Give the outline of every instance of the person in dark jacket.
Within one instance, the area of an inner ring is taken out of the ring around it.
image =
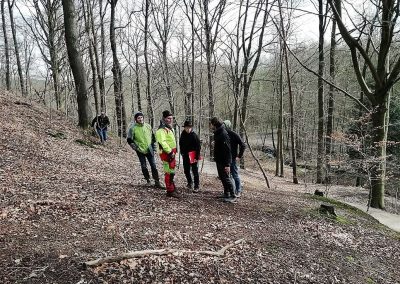
[[[182,156],[184,171],[187,181],[187,187],[195,192],[199,192],[199,180],[198,165],[198,161],[200,157],[200,152],[201,148],[200,141],[197,134],[193,130],[193,126],[191,121],[186,120],[183,125],[184,129],[182,132],[179,140],[180,152]],[[193,179],[192,178],[190,170],[193,174]],[[193,181],[194,179],[194,189],[193,186]]]
[[[224,125],[230,139],[231,150],[232,156],[232,161],[230,165],[230,169],[232,178],[234,179],[235,185],[235,192],[237,197],[240,197],[242,192],[242,187],[238,168],[237,163],[242,157],[244,153],[246,146],[245,144],[239,135],[235,132],[231,130],[231,125],[232,127],[231,121],[225,119],[224,124]],[[239,147],[239,152],[238,150]]]
[[[223,123],[218,117],[213,117],[210,122],[211,128],[214,133],[214,158],[217,167],[218,175],[223,185],[224,189],[224,201],[232,203],[236,202],[236,196],[234,190],[234,186],[232,180],[230,176],[230,165],[232,161],[230,142],[228,134],[223,125]]]
[[[102,113],[98,116],[97,116],[92,120],[91,127],[94,127],[96,131],[99,136],[101,143],[104,144],[107,139],[107,129],[110,124],[109,118],[105,115],[105,112],[100,112]]]

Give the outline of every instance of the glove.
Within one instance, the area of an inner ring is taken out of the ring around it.
[[[170,162],[173,161],[174,157],[175,159],[175,154],[172,150],[168,155],[168,158]]]

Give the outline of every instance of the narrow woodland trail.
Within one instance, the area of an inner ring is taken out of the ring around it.
[[[400,272],[397,268],[400,261],[400,235],[379,224],[375,219],[352,207],[334,203],[337,217],[319,213],[320,204],[331,202],[305,193],[301,186],[293,187],[289,181],[271,179],[272,189],[267,189],[262,182],[258,184],[255,171],[242,172],[246,191],[237,204],[226,204],[219,199],[222,189],[220,181],[216,178],[211,163],[206,167],[201,177],[201,190],[198,194],[185,192],[182,199],[167,198],[164,190],[145,186],[136,156],[128,146],[119,145],[115,136],[104,146],[97,144],[97,139],[75,127],[73,122],[61,114],[12,94],[0,92],[0,214],[0,283],[244,283],[400,283]],[[177,174],[177,185],[183,190],[185,181],[181,168]]]
[[[283,190],[301,192],[311,194],[317,189],[323,192],[328,192],[328,197],[347,204],[359,209],[375,218],[382,224],[397,232],[400,232],[400,216],[398,212],[400,212],[400,205],[396,199],[388,197],[386,198],[386,202],[391,210],[389,212],[382,210],[367,207],[368,195],[368,190],[360,188],[345,186],[331,186],[328,188],[324,186],[315,184],[308,185],[300,184],[298,185],[292,184],[284,178],[281,178],[270,175],[269,177],[272,188]],[[254,188],[267,186],[261,172],[257,170],[241,169],[240,172],[242,180],[246,187]],[[215,164],[209,161],[204,161],[203,172],[212,175],[216,175]],[[396,212],[396,214],[390,212]]]

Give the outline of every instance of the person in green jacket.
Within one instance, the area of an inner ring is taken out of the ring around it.
[[[165,184],[167,192],[167,196],[179,198],[180,197],[176,190],[174,181],[176,161],[175,157],[176,153],[176,144],[175,135],[174,131],[172,127],[173,123],[173,114],[167,110],[162,113],[163,117],[160,122],[160,126],[156,132],[156,140],[159,147],[160,157],[163,162],[163,166],[165,174]]]
[[[137,153],[140,163],[142,172],[149,186],[151,184],[149,171],[148,170],[146,160],[147,159],[150,165],[152,176],[155,182],[155,186],[161,187],[159,179],[159,174],[155,162],[154,156],[156,149],[155,138],[154,134],[150,125],[144,122],[144,116],[142,112],[137,112],[134,116],[134,121],[129,128],[127,136],[127,141],[133,150]]]

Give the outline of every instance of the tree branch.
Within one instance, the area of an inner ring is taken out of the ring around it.
[[[150,255],[167,255],[177,253],[196,254],[200,254],[219,257],[223,257],[226,251],[236,245],[244,242],[244,239],[240,239],[225,246],[217,251],[194,251],[182,249],[172,249],[168,248],[164,249],[148,250],[135,251],[121,254],[115,256],[111,256],[90,261],[83,263],[87,267],[92,267],[111,262],[118,262],[122,260],[142,257]]]

